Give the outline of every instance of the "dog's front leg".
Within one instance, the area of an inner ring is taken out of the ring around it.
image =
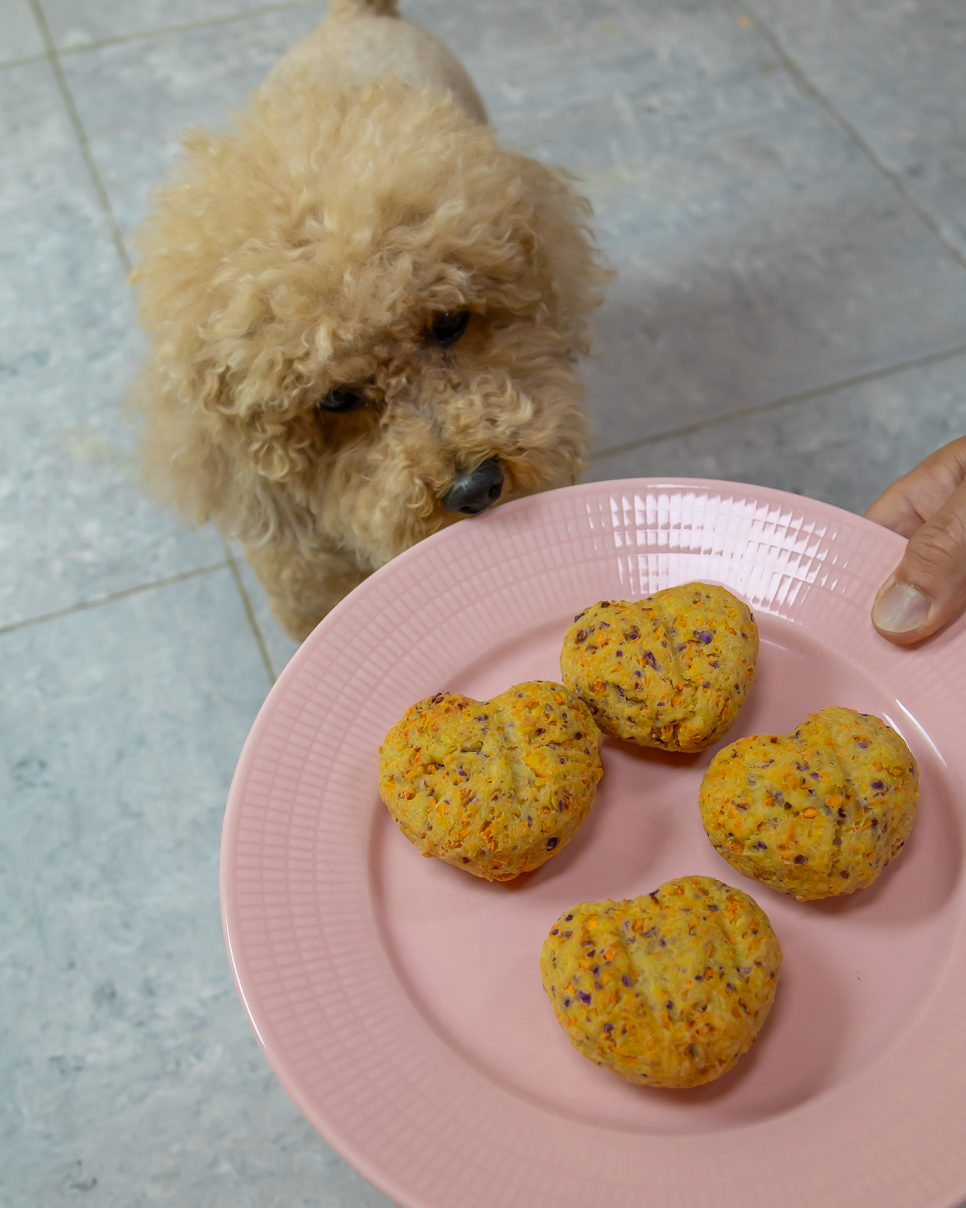
[[[273,615],[292,638],[302,641],[331,609],[371,572],[362,569],[351,554],[327,542],[306,547],[292,542],[279,542],[262,546],[246,547],[246,557],[268,594]]]

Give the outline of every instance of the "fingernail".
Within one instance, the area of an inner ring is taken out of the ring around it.
[[[931,601],[929,597],[909,583],[894,583],[876,599],[873,609],[873,621],[878,628],[890,633],[905,633],[919,628],[925,621],[930,611]]]

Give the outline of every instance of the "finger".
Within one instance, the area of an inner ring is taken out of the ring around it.
[[[907,479],[911,476],[907,475],[893,483],[869,508],[865,513],[866,518],[905,537],[911,537],[927,518],[916,504],[916,496]],[[935,506],[941,506],[941,499]]]
[[[911,537],[921,525],[939,510],[961,482],[966,481],[966,436],[946,444],[888,487],[864,514],[867,518],[904,536]]]
[[[962,614],[966,607],[966,482],[960,484],[939,509],[912,534],[902,560],[877,593],[872,612],[873,624],[880,634],[897,644],[908,645],[928,637]]]

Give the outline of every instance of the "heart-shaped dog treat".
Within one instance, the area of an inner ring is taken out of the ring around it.
[[[398,826],[425,857],[435,856],[486,880],[506,881],[543,864],[570,839],[590,809],[603,768],[600,761],[601,734],[587,706],[564,686],[543,680],[521,683],[485,703],[458,694],[442,693],[414,704],[390,730],[380,750],[379,792]]]
[[[738,872],[803,901],[850,893],[868,886],[903,847],[915,821],[918,797],[917,763],[902,737],[876,717],[840,707],[830,707],[810,715],[795,732],[779,736],[759,735],[741,739],[717,752],[701,784],[699,799],[702,822],[713,846]]]
[[[602,731],[638,744],[682,752],[702,751],[723,737],[730,728],[751,686],[759,647],[758,630],[750,609],[724,588],[697,582],[657,592],[636,602],[602,601],[581,612],[565,635],[561,657],[562,679],[589,705]]]
[[[542,981],[558,1019],[578,1053],[636,1083],[667,1088],[687,1088],[710,1082],[729,1070],[753,1042],[773,1003],[782,956],[780,945],[763,910],[748,895],[709,877],[694,876],[668,881],[652,893],[631,900],[591,902],[574,907],[559,917],[543,946],[540,963]]]

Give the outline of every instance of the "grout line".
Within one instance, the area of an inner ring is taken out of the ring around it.
[[[93,156],[80,116],[77,110],[40,4],[40,0],[28,0],[45,44],[47,56],[60,91],[90,176],[126,275],[131,273],[131,263],[101,175]]]
[[[218,27],[277,12],[292,11],[317,5],[321,0],[288,0],[284,3],[264,5],[239,13],[113,36],[61,48],[57,52],[61,57],[89,52],[103,48],[160,38],[166,36]]]
[[[222,537],[222,543],[226,553],[227,563],[232,573],[236,587],[240,595],[246,616],[271,684],[275,684],[277,677],[262,632],[257,620],[249,595],[242,579],[234,553],[226,540]]]
[[[35,63],[42,62],[48,57],[46,52],[42,52],[15,59],[0,61],[0,71],[10,68],[14,68]]]
[[[120,258],[127,274],[131,272],[131,263],[105,187],[91,150],[80,116],[75,105],[45,18],[39,0],[28,0],[47,49],[46,56],[53,70],[89,172],[113,237]],[[221,540],[227,558],[218,568],[226,567],[230,570],[258,649],[271,683],[275,682],[277,677],[249,596],[241,577],[234,554],[227,542]],[[117,594],[0,628],[0,634],[124,597],[138,590],[147,590],[155,584]],[[177,27],[165,32],[219,25],[272,11],[305,7],[317,0],[295,0],[289,4],[267,7],[234,17]],[[165,582],[176,582],[202,572],[194,572]],[[135,36],[120,40],[133,41]]]
[[[129,588],[100,597],[47,613],[0,626],[0,635],[85,611],[151,591],[195,579],[230,567],[228,560],[166,578]]]
[[[741,7],[754,22],[757,30],[783,62],[786,68],[808,95],[818,102],[856,145],[869,161],[890,184],[908,206],[930,230],[959,265],[966,270],[966,255],[946,235],[939,224],[924,206],[907,187],[898,173],[891,169],[852,123],[822,91],[811,80],[792,55],[784,48],[779,39],[749,4],[742,3]]]
[[[600,459],[689,435],[738,420],[770,412],[798,403],[812,400],[871,382],[966,355],[966,344],[954,348],[913,359],[894,366],[872,371],[841,381],[736,410],[725,414],[593,452],[591,456],[594,462]]]

